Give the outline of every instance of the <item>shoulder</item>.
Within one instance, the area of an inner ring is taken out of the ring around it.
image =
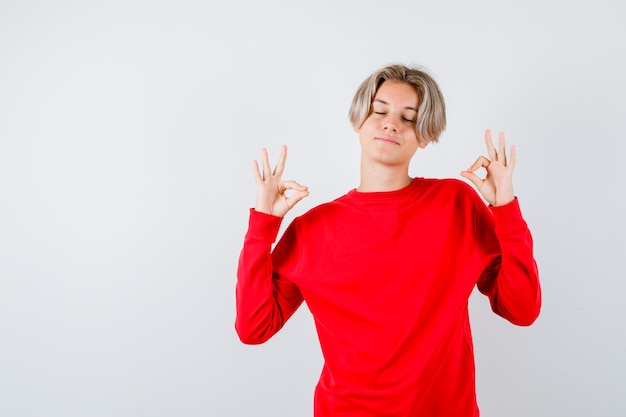
[[[314,223],[322,219],[326,221],[330,218],[339,216],[340,218],[345,213],[347,206],[343,200],[344,196],[329,202],[320,204],[310,209],[306,212],[295,219],[302,224],[307,224]]]
[[[471,185],[461,180],[452,178],[437,179],[426,178],[422,179],[424,191],[429,192],[434,192],[442,195],[473,199],[479,197],[476,191]]]
[[[421,197],[418,201],[423,204],[428,204],[437,208],[439,214],[443,216],[443,211],[450,210],[457,216],[461,213],[469,214],[479,212],[488,212],[487,206],[473,186],[459,179],[447,178],[442,179],[424,179],[423,191]]]

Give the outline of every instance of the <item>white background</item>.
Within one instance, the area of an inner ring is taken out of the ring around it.
[[[422,64],[436,77],[447,99],[449,124],[439,143],[417,152],[411,174],[429,177],[455,177],[483,151],[483,129],[506,130],[508,141],[519,146],[515,183],[522,209],[534,235],[544,294],[543,314],[531,328],[517,328],[491,313],[485,297],[475,294],[470,303],[476,349],[478,397],[483,416],[622,416],[626,414],[625,219],[623,170],[626,81],[624,7],[620,1],[313,1],[103,1],[0,1],[0,416],[311,416],[314,387],[322,364],[310,313],[303,307],[276,337],[261,346],[242,346],[233,330],[236,263],[255,193],[251,164],[265,145],[275,159],[282,143],[289,145],[286,176],[309,186],[312,194],[287,216],[286,223],[309,208],[339,196],[358,185],[359,143],[346,118],[349,105],[357,86],[369,73],[388,63]]]

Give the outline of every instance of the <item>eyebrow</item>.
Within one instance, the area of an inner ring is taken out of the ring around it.
[[[374,99],[373,102],[378,102],[387,105],[389,105],[389,103],[383,100],[379,99]],[[416,108],[408,106],[407,106],[403,108],[405,109],[410,110],[417,112],[419,111]]]

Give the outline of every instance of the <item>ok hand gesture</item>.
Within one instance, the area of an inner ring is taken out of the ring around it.
[[[262,148],[262,170],[260,170],[258,162],[254,160],[254,174],[257,185],[258,191],[255,208],[256,211],[275,216],[282,217],[301,200],[309,195],[308,188],[299,184],[293,180],[284,181],[281,179],[284,169],[287,151],[287,147],[283,145],[281,151],[279,158],[274,170],[272,171],[270,165],[267,150]],[[290,196],[285,195],[287,190],[295,190],[296,192]]]
[[[505,205],[514,200],[515,196],[513,190],[512,175],[516,160],[516,151],[515,146],[511,146],[510,157],[507,162],[504,132],[499,134],[498,147],[497,151],[492,141],[490,130],[485,130],[485,140],[489,158],[481,156],[475,161],[471,167],[466,170],[461,172],[461,176],[465,177],[473,183],[487,202],[494,206],[500,206]],[[474,172],[481,167],[486,169],[487,173],[483,180]]]

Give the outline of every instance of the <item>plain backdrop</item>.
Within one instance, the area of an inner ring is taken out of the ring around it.
[[[1,0],[0,5],[0,415],[9,417],[138,416],[312,416],[313,390],[323,363],[310,314],[304,305],[281,332],[263,346],[244,346],[233,330],[237,260],[256,192],[251,165],[265,146],[275,162],[281,143],[290,146],[285,175],[309,186],[312,194],[288,215],[283,225],[317,204],[334,199],[358,185],[359,146],[346,115],[357,85],[372,71],[393,62],[424,66],[439,81],[448,105],[448,126],[439,143],[417,152],[410,172],[417,177],[455,177],[484,151],[483,130],[506,131],[509,144],[519,147],[514,187],[533,234],[544,294],[541,318],[530,328],[515,327],[490,312],[487,298],[475,293],[470,300],[477,364],[478,401],[483,416],[626,416],[626,355],[624,175],[626,96],[625,6],[618,0],[438,1],[106,1],[55,1]]]

